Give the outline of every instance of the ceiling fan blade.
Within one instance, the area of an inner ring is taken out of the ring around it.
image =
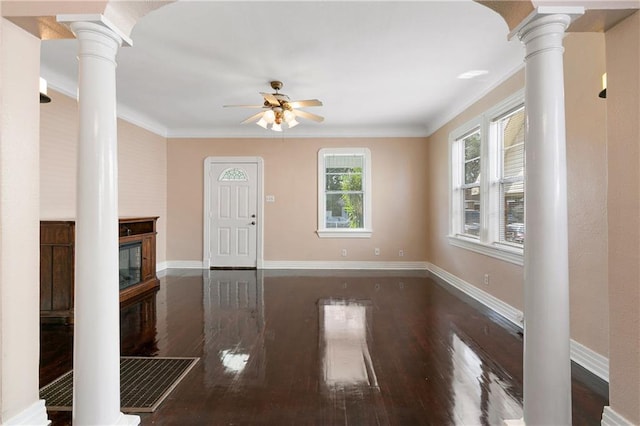
[[[241,122],[241,124],[246,124],[254,121],[260,118],[264,113],[264,111],[262,111],[253,115]]]
[[[263,105],[245,105],[239,104],[241,105],[223,105],[224,108],[240,107],[241,108],[262,108],[265,106]]]
[[[260,93],[269,104],[273,106],[280,106],[280,103],[278,99],[272,94],[264,92],[260,92]]]
[[[323,103],[317,99],[312,99],[308,100],[301,100],[293,101],[289,102],[289,105],[293,108],[310,107],[323,106]]]
[[[293,113],[297,116],[308,119],[318,122],[322,122],[324,121],[324,117],[304,111],[300,110],[293,110]]]

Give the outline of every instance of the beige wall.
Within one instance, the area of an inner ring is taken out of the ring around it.
[[[167,221],[166,200],[166,174],[167,166],[166,139],[122,120],[118,120],[119,215],[123,217],[140,216],[159,216],[157,242],[157,262],[166,261],[166,225]],[[76,157],[78,126],[77,101],[54,91],[49,92],[53,102],[41,105],[41,149],[40,153],[41,169],[41,187],[40,218],[45,219],[75,219],[76,201]]]
[[[608,86],[607,90],[608,148],[607,152],[609,168],[608,180],[609,256],[610,346],[610,406],[634,424],[640,423],[640,198],[640,11],[606,32]]]
[[[606,171],[606,114],[604,101],[598,98],[600,79],[605,67],[604,35],[600,34],[569,34],[565,40],[565,82],[567,141],[570,288],[571,294],[571,335],[576,341],[605,356],[608,352],[607,259],[605,255],[607,248]],[[448,186],[449,171],[448,136],[451,131],[524,87],[524,72],[520,71],[431,136],[429,140],[428,169],[429,209],[432,213],[428,234],[430,262],[519,309],[523,310],[523,267],[515,265],[449,245],[447,237],[449,231]],[[491,275],[487,286],[483,280],[485,272]]]
[[[210,156],[261,156],[264,160],[264,181],[265,195],[275,195],[276,203],[265,203],[264,260],[270,261],[425,261],[428,257],[425,241],[428,217],[426,188],[427,174],[427,151],[426,140],[422,138],[303,139],[285,138],[245,139],[170,139],[168,143],[168,260],[202,261],[203,233],[203,181],[204,159]],[[373,236],[369,239],[320,239],[315,232],[317,228],[317,152],[324,147],[369,147],[372,156],[373,222]],[[341,248],[347,248],[347,258],[340,255]],[[375,247],[382,249],[380,256],[374,256]],[[404,257],[398,257],[398,249],[404,249]]]
[[[38,172],[39,130],[38,125],[39,115],[38,92],[40,41],[3,18],[0,18],[0,80],[2,84],[0,95],[0,337],[0,423],[4,424],[13,417],[26,411],[38,401],[39,329],[39,262],[39,220],[38,209],[39,189]]]
[[[571,33],[565,39],[565,97],[566,119],[568,219],[571,334],[573,339],[603,355],[608,356],[609,337],[608,324],[609,313],[608,298],[608,260],[605,254],[608,248],[607,225],[607,208],[606,113],[606,101],[597,96],[601,88],[601,77],[605,70],[605,39],[602,33]]]
[[[429,138],[428,169],[427,183],[429,194],[429,211],[432,212],[429,224],[428,239],[430,262],[519,309],[523,307],[522,283],[523,279],[522,267],[456,247],[450,245],[448,240],[449,228],[449,164],[448,143],[449,133],[524,87],[524,72],[519,72],[437,131]],[[490,275],[490,285],[484,285],[483,280],[485,272]]]

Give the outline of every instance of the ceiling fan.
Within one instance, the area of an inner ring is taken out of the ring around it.
[[[245,124],[257,120],[256,124],[266,129],[271,125],[271,129],[275,131],[282,131],[282,124],[285,123],[291,128],[299,124],[295,117],[300,117],[318,122],[324,121],[324,117],[298,109],[299,108],[323,106],[322,102],[316,99],[291,101],[287,95],[279,92],[283,87],[283,83],[279,81],[271,81],[270,84],[275,93],[270,93],[260,92],[264,99],[263,105],[224,105],[224,107],[259,108],[263,110],[251,116],[240,124]]]

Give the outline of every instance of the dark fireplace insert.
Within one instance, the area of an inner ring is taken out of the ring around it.
[[[142,248],[141,241],[129,243],[119,245],[119,289],[121,290],[132,286],[141,282],[142,256],[141,252]]]

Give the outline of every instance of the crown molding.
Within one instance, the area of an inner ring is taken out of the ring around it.
[[[461,114],[509,79],[520,71],[524,69],[524,52],[523,55],[523,62],[508,72],[498,80],[481,91],[474,96],[467,98],[466,97],[464,102],[457,103],[452,105],[434,118],[426,127],[426,135],[431,136],[438,130]]]
[[[328,138],[373,137],[377,138],[386,137],[427,137],[427,129],[422,126],[404,126],[400,127],[388,126],[373,127],[355,126],[342,126],[318,125],[314,123],[303,123],[298,127],[290,130],[285,128],[281,133],[263,129],[258,126],[244,125],[210,128],[192,128],[170,129],[165,137],[172,138],[265,138],[272,139],[295,138],[316,138],[321,137]]]
[[[119,102],[116,107],[117,117],[132,124],[142,128],[162,137],[167,137],[168,132],[167,128],[149,117]],[[54,71],[43,65],[41,67],[41,76],[47,80],[48,88],[53,90],[72,99],[77,100],[77,82]]]

